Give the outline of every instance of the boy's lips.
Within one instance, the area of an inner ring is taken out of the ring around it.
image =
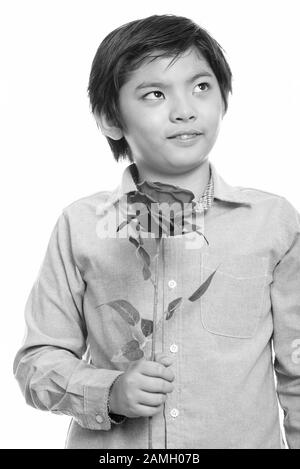
[[[172,144],[186,147],[192,146],[198,142],[201,138],[204,135],[200,133],[196,134],[182,134],[168,139],[172,140]]]
[[[191,130],[184,130],[178,131],[175,133],[169,136],[168,138],[174,138],[182,136],[192,137],[191,136],[201,135],[202,134],[200,131],[193,129],[189,129]]]

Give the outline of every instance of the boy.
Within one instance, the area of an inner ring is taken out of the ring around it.
[[[207,157],[217,137],[231,90],[231,72],[218,43],[204,30],[187,18],[170,15],[154,15],[122,26],[109,34],[100,45],[93,62],[89,84],[89,94],[92,110],[116,160],[127,158],[131,164],[125,169],[121,183],[114,192],[100,192],[78,200],[64,209],[53,230],[43,264],[26,305],[27,336],[14,361],[14,372],[29,406],[73,416],[67,438],[66,448],[248,448],[275,449],[284,447],[279,422],[277,394],[285,415],[284,424],[289,448],[300,449],[300,216],[285,198],[259,190],[229,186],[217,173]],[[105,237],[103,222],[128,193],[145,201],[148,187],[157,195],[191,194],[203,237],[181,232],[173,236],[136,238],[134,228],[121,235],[137,219],[120,212],[118,237],[111,221]],[[156,336],[153,311],[159,312]],[[272,358],[272,344],[275,352],[274,364]],[[277,391],[274,379],[274,369],[277,377]]]

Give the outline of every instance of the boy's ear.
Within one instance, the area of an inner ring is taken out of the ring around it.
[[[102,112],[100,114],[96,113],[95,112],[95,117],[97,124],[100,128],[102,133],[106,136],[109,137],[114,140],[118,140],[122,138],[123,136],[123,131],[118,127],[112,124],[108,119],[106,115]]]

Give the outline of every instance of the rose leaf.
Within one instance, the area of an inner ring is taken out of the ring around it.
[[[153,322],[152,320],[144,319],[142,317],[141,324],[141,329],[145,337],[148,337],[151,333],[152,335],[153,329]]]
[[[118,299],[120,300],[114,300],[110,302],[102,304],[97,306],[97,308],[103,305],[107,305],[110,306],[121,315],[122,318],[129,324],[133,326],[138,323],[140,319],[140,315],[139,313],[133,305],[127,301],[123,299]]]
[[[205,293],[209,286],[217,270],[217,268],[200,286],[188,299],[190,301],[195,301],[198,299]]]
[[[182,302],[183,298],[182,297],[178,297],[180,298],[177,298],[171,302],[170,302],[168,306],[168,310],[166,316],[166,320],[169,320],[173,315],[176,310],[180,305]]]

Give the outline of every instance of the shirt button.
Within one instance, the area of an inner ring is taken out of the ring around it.
[[[168,283],[169,288],[175,288],[177,284],[175,280],[170,280]]]
[[[173,353],[177,353],[178,349],[178,346],[176,344],[172,344],[170,347],[170,351]]]
[[[171,416],[175,418],[179,415],[179,413],[178,409],[174,408],[170,411]]]
[[[96,420],[98,423],[102,423],[103,421],[103,417],[99,414],[97,415],[96,416]]]

